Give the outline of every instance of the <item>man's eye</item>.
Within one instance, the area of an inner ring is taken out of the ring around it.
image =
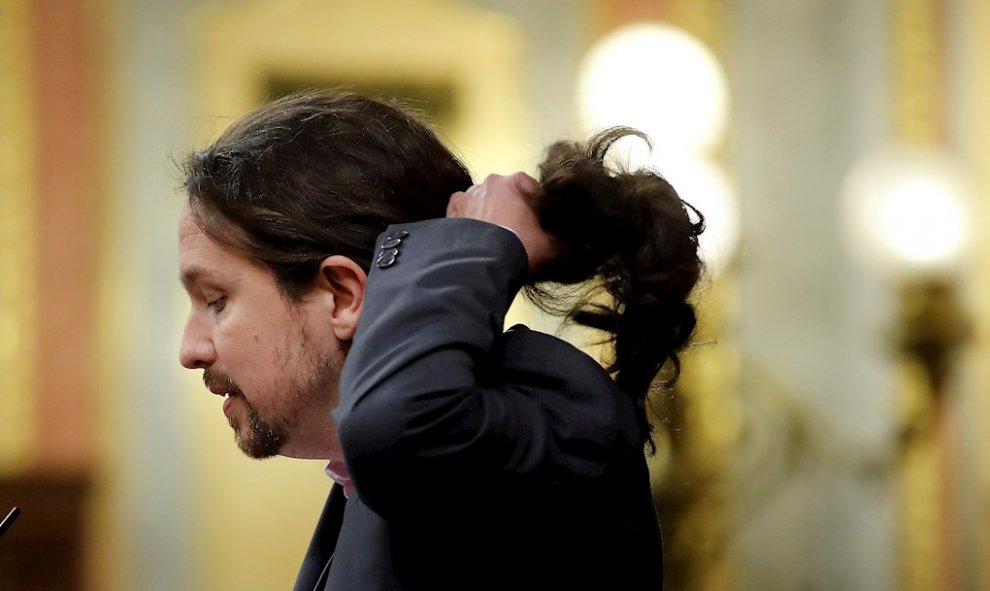
[[[218,312],[224,309],[226,302],[226,298],[227,297],[223,296],[207,302],[206,307],[214,312]]]

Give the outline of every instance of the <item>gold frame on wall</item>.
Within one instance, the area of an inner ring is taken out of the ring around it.
[[[659,455],[651,460],[654,477],[654,494],[664,529],[666,585],[684,591],[729,591],[738,577],[732,537],[735,526],[731,500],[734,487],[736,452],[744,436],[739,396],[740,351],[733,335],[733,324],[736,319],[738,291],[735,269],[730,261],[720,276],[714,278],[697,300],[697,314],[701,320],[693,340],[695,345],[682,354],[683,373],[673,392],[657,406],[672,423],[658,430],[667,435],[668,457]],[[706,45],[721,62],[725,57],[727,10],[726,0],[668,0],[668,23],[686,31]]]
[[[0,475],[18,472],[28,467],[34,431],[35,360],[34,259],[34,198],[32,168],[33,149],[31,83],[30,3],[25,0],[0,0]]]
[[[943,399],[947,394],[914,359],[905,359],[894,369],[900,409],[906,435],[900,448],[897,475],[899,503],[899,584],[906,591],[946,591],[957,588],[959,569],[953,512],[956,501],[951,485],[951,464],[947,449],[951,416]],[[942,94],[944,65],[944,40],[941,29],[943,12],[942,0],[895,0],[891,5],[891,83],[892,135],[897,142],[911,145],[939,146],[944,143],[945,106]]]
[[[460,151],[474,174],[519,168],[520,156],[532,156],[532,127],[522,82],[524,40],[516,24],[508,17],[465,5],[455,0],[369,0],[361,3],[306,0],[287,2],[259,0],[235,11],[221,5],[211,5],[194,13],[193,24],[200,60],[195,87],[199,91],[198,111],[220,116],[204,127],[201,140],[214,136],[235,118],[251,109],[266,97],[273,74],[295,80],[378,88],[399,84],[451,90],[455,105],[450,121],[442,121],[441,133]]]
[[[990,382],[990,364],[985,362],[990,353],[990,303],[985,296],[990,290],[990,264],[974,265],[968,289],[973,304],[974,336],[968,356],[968,379],[977,386],[962,406],[962,414],[968,418],[964,430],[971,470],[969,475],[973,488],[973,502],[965,516],[969,558],[978,567],[971,573],[974,589],[990,591],[990,431],[987,427],[990,416],[990,397],[980,394]],[[990,53],[990,4],[982,0],[964,0],[958,4],[963,15],[961,28],[968,45],[960,78],[966,81],[967,93],[962,101],[962,111],[968,124],[963,136],[977,194],[984,195],[990,188],[990,138],[985,131],[990,128]],[[984,235],[975,237],[977,256],[984,261],[990,260],[990,240]],[[977,226],[990,217],[990,209],[984,206],[977,214]]]

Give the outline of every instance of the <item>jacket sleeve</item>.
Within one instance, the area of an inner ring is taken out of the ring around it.
[[[507,381],[481,381],[495,339],[502,333],[505,313],[527,273],[527,256],[519,239],[509,230],[487,223],[466,219],[442,219],[390,227],[377,241],[377,260],[369,275],[361,319],[342,373],[339,407],[333,412],[349,469],[362,499],[375,510],[385,515],[399,503],[408,502],[412,479],[428,482],[433,493],[462,494],[467,486],[491,486],[493,479],[531,476],[552,466],[570,465],[575,470],[594,469],[581,464],[582,458],[560,458],[553,445],[552,424],[545,412],[546,402]]]

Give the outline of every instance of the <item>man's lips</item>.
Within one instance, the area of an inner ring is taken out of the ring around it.
[[[242,397],[242,393],[238,390],[234,389],[226,392],[213,392],[216,394],[222,396],[227,396],[223,402],[222,409],[225,416],[229,418],[231,415],[233,405],[235,400]]]
[[[211,393],[218,396],[226,397],[223,404],[222,409],[225,416],[230,417],[234,398],[242,395],[239,389],[228,379],[210,379],[206,378],[204,382]]]
[[[228,395],[233,396],[240,395],[241,393],[238,387],[229,381],[218,381],[218,382],[206,384],[209,391],[215,395],[222,396]]]
[[[231,393],[224,401],[222,406],[222,410],[225,416],[229,418],[231,414],[231,410],[234,400],[239,395],[235,393]]]
[[[222,396],[229,394],[231,395],[240,393],[238,387],[229,376],[217,371],[208,370],[203,373],[203,380],[204,384],[211,393]]]

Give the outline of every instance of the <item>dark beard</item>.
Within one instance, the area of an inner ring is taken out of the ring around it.
[[[292,430],[300,424],[300,413],[307,412],[307,406],[293,408],[286,413],[270,413],[267,420],[249,403],[238,386],[226,374],[208,369],[204,373],[204,382],[209,386],[215,383],[235,390],[248,409],[248,422],[246,431],[242,434],[240,422],[233,416],[227,419],[233,429],[237,446],[246,455],[255,459],[264,459],[279,455]],[[309,375],[309,379],[305,385],[292,387],[283,395],[286,400],[301,400],[315,396],[325,396],[336,387],[341,365],[332,355],[327,354],[308,363],[303,375]],[[308,344],[308,339],[303,332],[303,342]]]
[[[252,406],[248,405],[249,413],[249,433],[242,437],[240,427],[235,419],[231,417],[229,422],[234,431],[236,443],[243,453],[254,459],[263,459],[277,456],[286,436],[283,431],[268,423],[262,418]]]

